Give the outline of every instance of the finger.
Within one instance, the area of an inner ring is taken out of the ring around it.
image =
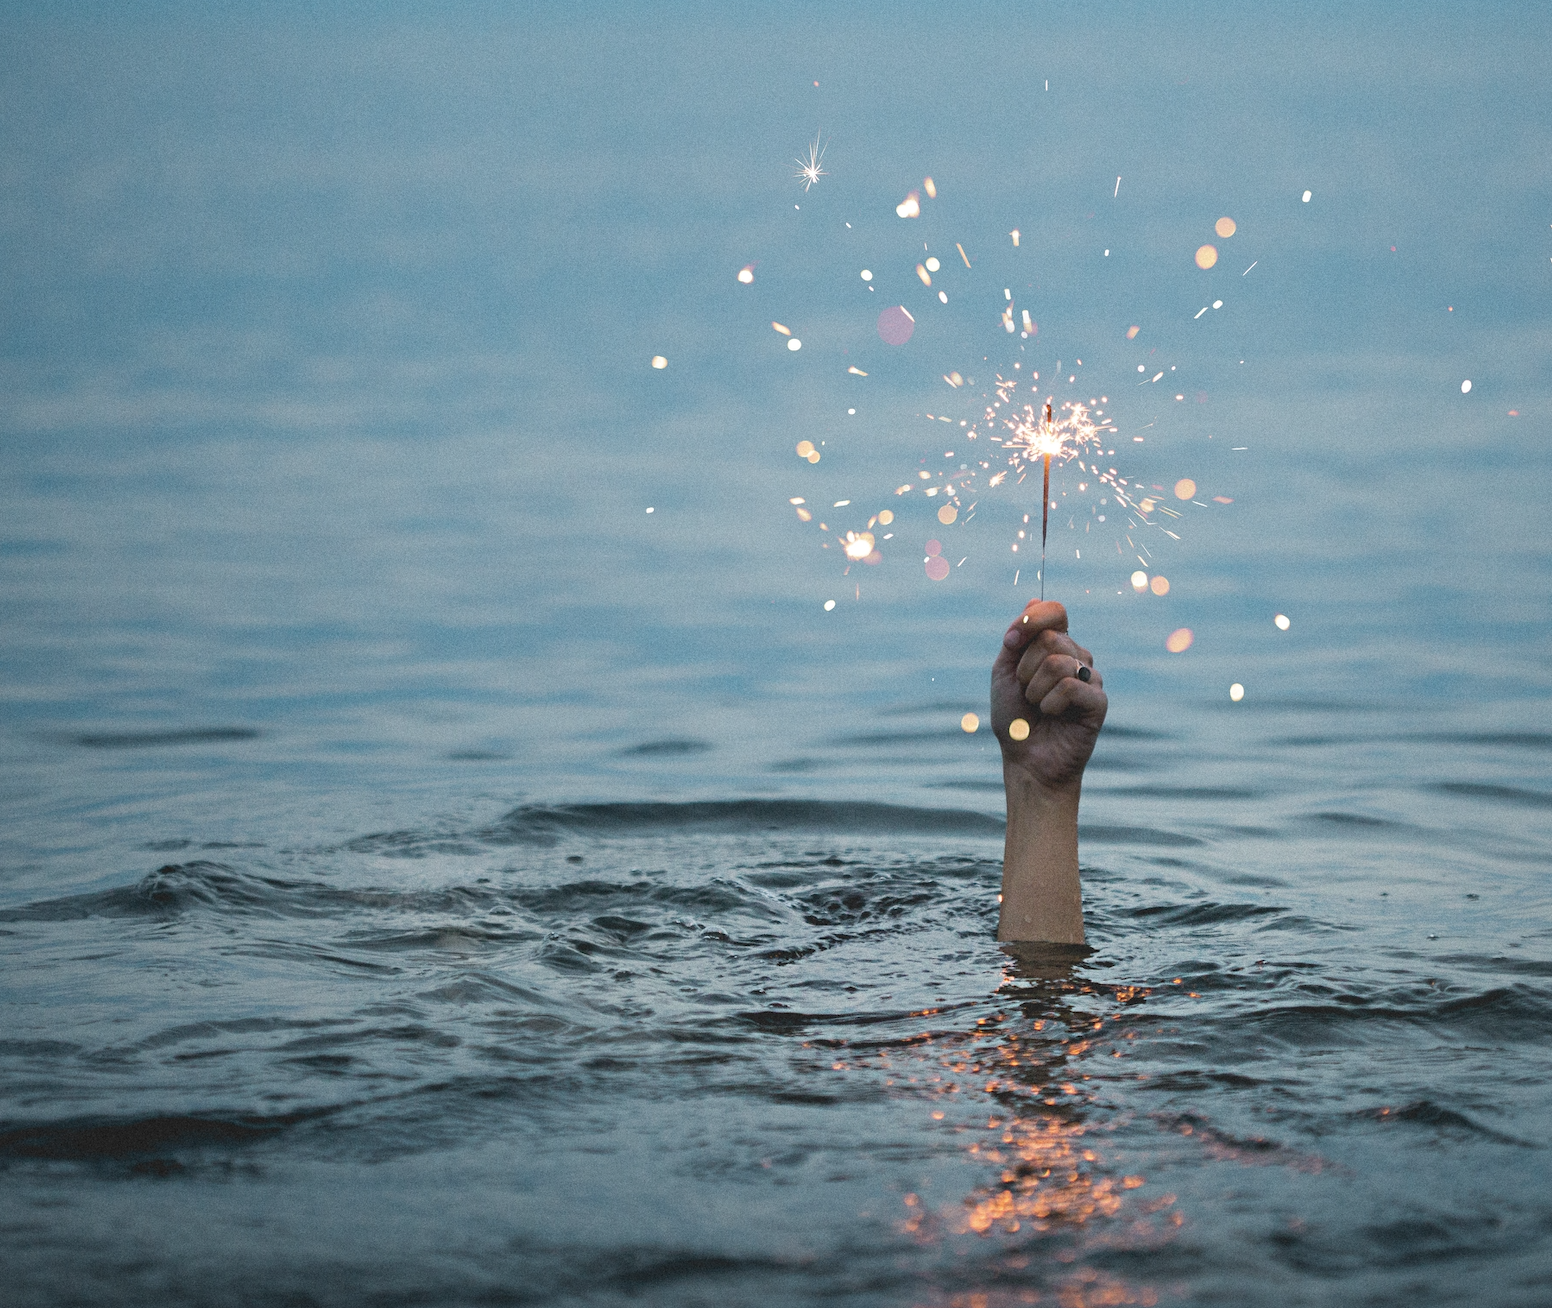
[[[1040,704],[1051,691],[1064,680],[1070,680],[1100,688],[1104,685],[1102,676],[1088,664],[1068,654],[1049,654],[1042,660],[1025,688],[1024,697],[1031,704]]]
[[[1054,653],[1059,653],[1080,661],[1092,667],[1094,658],[1090,652],[1078,644],[1066,633],[1048,630],[1041,633],[1025,649],[1018,666],[1017,675],[1021,683],[1027,683],[1035,674],[1045,657]]]
[[[1064,606],[1054,601],[1032,600],[1009,627],[1004,638],[1004,647],[1010,649],[1021,649],[1032,639],[1043,631],[1050,630],[1065,632],[1068,626],[1068,617]]]
[[[1065,607],[1058,603],[1035,600],[1030,602],[1005,632],[1002,645],[992,671],[993,685],[1004,684],[1017,691],[1014,680],[1018,670],[1021,653],[1032,640],[1047,632],[1058,633],[1066,631],[1067,617]]]
[[[1060,681],[1039,703],[1040,712],[1045,716],[1074,718],[1088,721],[1097,727],[1102,723],[1108,707],[1108,699],[1101,687],[1091,683],[1084,683],[1071,676]]]

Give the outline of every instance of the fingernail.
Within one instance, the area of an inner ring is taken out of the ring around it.
[[[1005,646],[1011,649],[1016,648],[1022,643],[1021,635],[1017,629],[1013,628],[1008,630],[1005,634],[1004,639]]]

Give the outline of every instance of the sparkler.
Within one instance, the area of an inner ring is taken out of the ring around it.
[[[1044,599],[1052,489],[1052,463],[1076,463],[1076,485],[1059,484],[1060,497],[1093,495],[1082,531],[1095,527],[1104,535],[1108,511],[1117,554],[1124,557],[1123,539],[1146,570],[1154,567],[1147,546],[1128,533],[1149,529],[1180,539],[1159,514],[1174,520],[1181,515],[1109,463],[1117,452],[1104,446],[1116,439],[1117,427],[1107,413],[1109,396],[1064,401],[1057,412],[1053,395],[1023,397],[1042,388],[1040,371],[997,372],[980,415],[966,414],[943,457],[947,462],[936,470],[918,469],[916,478],[896,488],[895,497],[916,493],[930,502],[939,525],[950,528],[973,520],[981,495],[1006,484],[1021,485],[1039,460],[1042,490],[1039,596]],[[873,534],[874,527],[888,527],[894,515],[881,507],[862,527],[830,529],[795,497],[791,502],[801,523],[814,522],[828,549],[835,549],[848,573],[853,564],[877,564],[896,533]],[[1015,307],[1011,288],[1005,288],[997,309],[1004,332],[1034,344],[1038,329],[1028,308]],[[887,345],[902,345],[910,335],[917,318],[902,305],[885,309],[879,319],[879,335]],[[795,174],[806,191],[825,175],[823,139],[817,134]],[[950,575],[950,562],[938,540],[926,542],[926,575],[938,582]],[[926,254],[915,267],[916,277],[928,288],[951,275],[936,256]],[[1138,572],[1132,575],[1133,590],[1163,595],[1170,589],[1165,577]],[[945,383],[960,396],[976,385],[976,378],[952,370],[941,374]],[[1033,545],[1029,513],[1011,546],[1014,561]],[[900,217],[920,217],[920,193],[912,191],[896,210]],[[798,456],[812,465],[822,457],[811,440],[798,443]],[[1194,502],[1195,486],[1187,479],[1176,484],[1175,498]],[[1225,217],[1213,229],[1220,240],[1233,235],[1236,225]],[[1202,246],[1197,262],[1216,262],[1217,247]],[[955,426],[954,417],[925,412],[927,421]],[[1043,385],[1078,382],[1077,375],[1049,377]],[[788,349],[800,345],[783,324],[771,323],[774,331],[789,335]],[[1167,374],[1162,368],[1152,377],[1142,376],[1139,386],[1161,381]],[[955,247],[967,272],[974,268],[962,244]],[[847,374],[867,378],[868,371],[850,364]],[[873,271],[864,268],[860,275],[872,290]],[[1139,336],[1135,324],[1124,333],[1129,341]],[[999,459],[987,445],[1000,446],[1005,459]],[[922,183],[929,199],[936,188],[929,182]],[[1215,504],[1231,504],[1229,497],[1213,496]],[[851,500],[837,500],[835,510],[850,506]],[[1015,247],[1021,243],[1018,230],[1010,233]],[[1012,364],[1020,371],[1027,360]],[[1058,361],[1055,373],[1066,373]]]
[[[1049,438],[1053,428],[1051,404],[1048,400],[1044,407],[1043,424],[1047,438],[1047,446],[1043,455],[1042,533],[1042,554],[1040,574],[1040,597],[1043,602],[1046,562],[1046,553],[1048,518],[1050,502],[1050,477],[1051,451],[1049,447]]]

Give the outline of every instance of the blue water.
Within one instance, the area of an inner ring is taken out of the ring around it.
[[[13,1303],[185,1303],[1540,1304],[1552,1279],[1552,891],[1552,584],[1541,503],[1549,469],[1547,31],[1536,8],[1328,10],[1273,20],[1227,8],[987,8],[963,10],[399,12],[8,11],[0,51],[0,758],[0,1259]],[[1015,360],[1067,397],[1109,396],[1118,468],[1184,515],[1144,544],[1169,594],[1134,594],[1115,526],[1054,514],[1048,585],[1103,668],[1112,711],[1085,783],[1081,847],[1091,956],[1079,961],[994,944],[1002,804],[995,743],[959,720],[980,713],[1001,628],[1038,584],[1010,550],[1031,496],[1007,487],[950,527],[897,485],[964,458],[952,436]],[[878,566],[851,569],[820,543],[888,507],[898,515]],[[893,302],[917,316],[906,346],[882,344],[873,322]],[[790,174],[818,130],[828,174],[807,193]],[[1031,340],[1001,330],[1004,286],[1040,321]],[[940,194],[907,222],[893,208],[930,174]],[[923,573],[928,538],[955,564],[943,583]],[[944,261],[930,292],[913,271],[929,251]]]

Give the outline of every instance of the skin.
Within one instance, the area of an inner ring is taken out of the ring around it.
[[[1077,826],[1082,777],[1109,708],[1101,674],[1094,668],[1093,655],[1069,637],[1067,612],[1059,602],[1032,600],[1006,631],[991,676],[991,724],[1002,749],[1007,811],[1007,827],[998,941],[1083,945],[1084,939],[1077,845]],[[1009,727],[1020,718],[1030,726],[1026,740],[1014,740]],[[1079,666],[1090,669],[1090,681],[1078,679]]]

